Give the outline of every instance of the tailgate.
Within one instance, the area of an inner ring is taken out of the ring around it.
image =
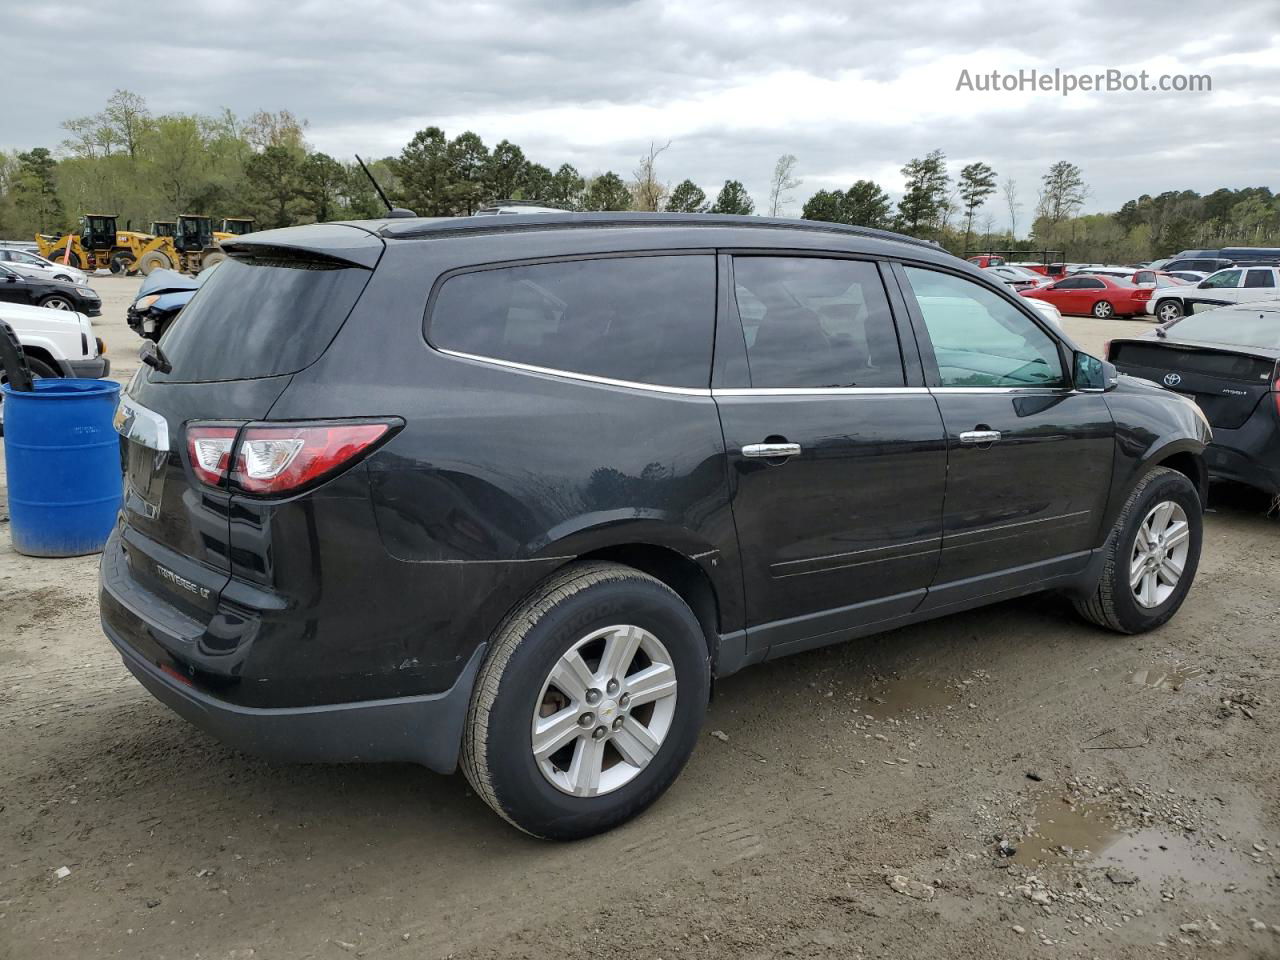
[[[1151,380],[1195,400],[1213,427],[1228,429],[1238,428],[1250,417],[1260,400],[1270,392],[1275,368],[1275,361],[1228,351],[1198,348],[1175,343],[1117,341],[1112,344],[1111,360],[1121,371]]]
[[[121,399],[116,419],[125,478],[121,538],[131,576],[142,587],[159,596],[188,615],[205,622],[216,612],[219,597],[230,575],[228,493],[197,483],[187,463],[185,425],[191,420],[212,420],[233,424],[264,417],[291,378],[279,377],[233,383],[153,383],[144,371]]]

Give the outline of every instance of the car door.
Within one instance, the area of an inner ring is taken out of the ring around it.
[[[1240,286],[1245,271],[1238,269],[1222,269],[1206,278],[1196,286],[1196,293],[1189,296],[1187,300],[1198,300],[1202,299],[1219,303],[1235,303],[1240,301]]]
[[[1072,352],[1039,320],[1017,302],[968,277],[933,267],[900,265],[898,271],[920,344],[925,376],[942,414],[948,442],[948,472],[940,565],[924,608],[929,610],[998,594],[1081,570],[1099,539],[1103,512],[1110,488],[1114,438],[1113,420],[1101,393],[1077,391],[1072,385]]]
[[[1277,272],[1275,268],[1260,267],[1247,269],[1241,286],[1236,292],[1238,302],[1275,298],[1277,294],[1276,277]]]
[[[1051,289],[1054,293],[1052,300],[1062,313],[1069,314],[1075,314],[1080,312],[1082,279],[1077,277],[1069,277],[1059,281]]]
[[[940,414],[921,378],[919,357],[907,326],[904,352],[880,266],[872,260],[796,255],[725,256],[713,392],[719,409],[728,460],[734,518],[741,547],[749,653],[773,656],[844,639],[856,628],[908,615],[921,603],[938,564],[946,467],[945,439]],[[901,315],[901,296],[893,290]]]
[[[7,266],[0,266],[0,300],[22,304],[34,304],[36,299],[34,292],[35,286],[25,277]]]

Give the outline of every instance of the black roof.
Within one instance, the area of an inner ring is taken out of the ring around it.
[[[403,218],[351,222],[387,239],[405,239],[471,232],[511,232],[541,229],[643,226],[746,228],[768,230],[788,230],[831,233],[900,242],[926,248],[936,252],[945,252],[938,244],[885,230],[827,222],[765,217],[715,214],[628,212],[554,213],[527,214],[499,220],[491,217]]]

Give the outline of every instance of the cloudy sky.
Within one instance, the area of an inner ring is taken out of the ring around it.
[[[870,177],[897,195],[904,161],[941,147],[953,172],[979,158],[1018,182],[1026,216],[1045,167],[1062,158],[1079,164],[1093,192],[1087,208],[1106,211],[1143,192],[1267,184],[1280,190],[1280,1],[1242,0],[1189,15],[1167,0],[1065,0],[1045,5],[900,0],[878,3],[742,0],[675,3],[577,0],[471,3],[461,0],[189,0],[158,15],[134,16],[116,3],[4,4],[0,59],[14,94],[0,100],[0,149],[58,144],[62,118],[96,112],[115,86],[144,94],[153,112],[289,110],[309,121],[308,140],[336,156],[393,154],[420,127],[436,123],[451,135],[472,128],[490,144],[507,137],[550,168],[569,161],[586,174],[612,169],[627,176],[650,141],[671,142],[659,172],[672,183],[689,176],[711,193],[727,178],[741,179],[762,202],[774,161],[783,152],[797,155],[802,179],[792,213],[811,192]],[[1211,75],[1212,92],[957,92],[960,75],[1056,68],[1083,75],[1107,71]],[[989,210],[1003,226],[1008,214],[994,197]]]

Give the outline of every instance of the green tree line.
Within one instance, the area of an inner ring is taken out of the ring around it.
[[[100,113],[63,121],[66,138],[54,147],[0,154],[0,236],[22,239],[72,228],[82,213],[111,213],[140,231],[180,213],[255,217],[263,227],[379,215],[385,208],[357,163],[314,150],[306,139],[307,123],[287,111],[260,111],[244,120],[225,110],[217,114],[153,114],[141,96],[117,89]],[[953,176],[941,149],[907,161],[902,170],[904,189],[896,205],[881,184],[860,179],[846,189],[818,190],[803,203],[801,215],[809,219],[895,230],[934,241],[957,253],[982,249],[1059,249],[1067,260],[1134,262],[1192,247],[1280,244],[1280,199],[1268,187],[1222,188],[1204,196],[1190,190],[1139,196],[1114,213],[1079,215],[1090,193],[1080,168],[1066,160],[1052,164],[1024,200],[1016,182],[982,161],[966,164]],[[672,186],[658,172],[666,145],[652,143],[628,176],[611,170],[587,175],[565,162],[553,168],[527,156],[519,145],[505,139],[491,147],[470,130],[451,137],[434,125],[417,132],[398,154],[374,159],[369,169],[391,201],[425,216],[463,216],[496,199],[524,200],[573,211],[639,210],[750,215],[756,208],[742,180],[727,179],[713,198],[689,178]],[[774,167],[766,213],[782,215],[798,185],[796,157],[785,153]]]

